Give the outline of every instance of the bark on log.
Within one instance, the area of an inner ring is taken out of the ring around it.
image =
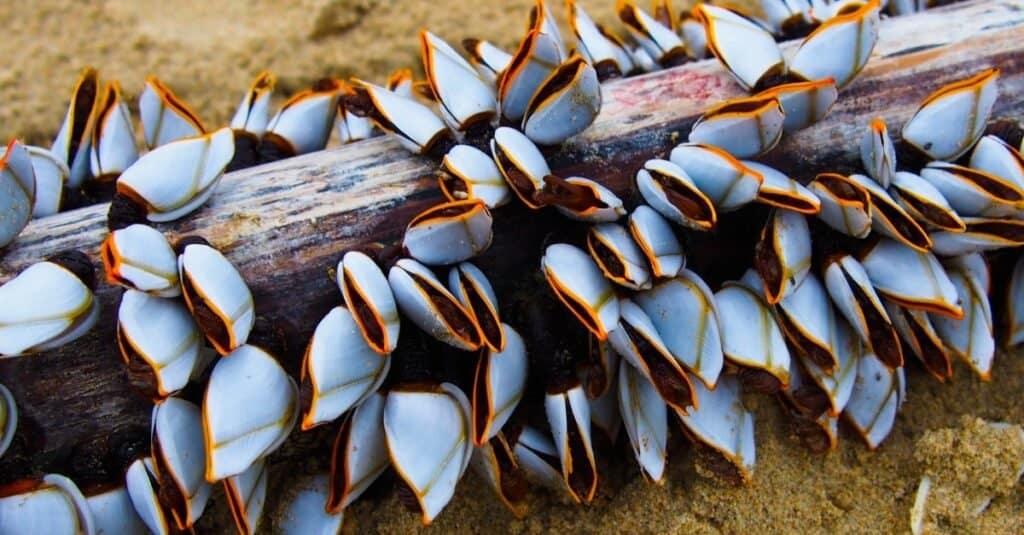
[[[407,154],[392,138],[378,138],[226,175],[208,205],[181,221],[159,227],[173,239],[186,234],[202,234],[237,266],[253,290],[258,315],[284,327],[290,349],[280,358],[295,373],[307,338],[323,314],[341,300],[329,273],[344,250],[369,242],[397,243],[412,215],[442,199],[435,180],[436,163]],[[804,180],[821,171],[845,171],[858,167],[858,142],[870,119],[881,115],[895,134],[925,96],[939,86],[994,65],[1002,70],[994,116],[1020,120],[1024,115],[1024,0],[970,2],[882,22],[881,36],[871,61],[822,122],[787,138],[762,161]],[[116,473],[105,461],[118,450],[146,447],[151,404],[130,389],[113,340],[120,289],[101,283],[97,293],[103,312],[99,323],[88,335],[59,350],[30,357],[0,360],[0,381],[12,390],[22,416],[15,445],[0,462],[0,484],[29,472]],[[635,171],[645,159],[666,156],[674,145],[685,140],[692,122],[709,106],[744,93],[714,59],[653,74],[605,84],[603,111],[591,128],[547,156],[553,170],[562,176],[579,175],[596,179],[628,199]],[[31,264],[63,249],[78,248],[91,255],[100,271],[98,248],[106,233],[106,205],[96,205],[32,222],[15,243],[0,253],[0,282],[7,280]],[[536,270],[540,245],[549,228],[564,224],[559,217],[514,206],[497,209],[495,244],[478,263],[495,281],[499,294],[524,270]],[[690,242],[692,266],[707,266],[711,256],[701,250],[717,238],[704,236]],[[309,440],[291,440],[289,448],[311,448]],[[732,253],[748,266],[750,249]]]

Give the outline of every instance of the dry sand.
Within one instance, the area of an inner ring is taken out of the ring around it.
[[[976,419],[1024,424],[1024,362],[1019,355],[999,354],[990,383],[981,383],[962,365],[951,385],[940,385],[925,375],[915,363],[910,364],[908,401],[891,436],[877,452],[871,452],[848,430],[843,428],[839,450],[823,455],[811,455],[796,442],[775,399],[749,397],[749,407],[756,409],[757,463],[754,484],[737,490],[697,476],[686,446],[675,447],[666,484],[659,488],[642,480],[626,448],[617,449],[621,467],[603,481],[595,505],[580,508],[540,491],[530,494],[530,516],[517,522],[472,474],[431,529],[438,532],[479,532],[496,528],[514,532],[741,533],[760,532],[867,533],[907,532],[915,490],[924,471],[942,480],[942,501],[937,499],[927,525],[940,532],[1007,533],[1024,531],[1024,494],[1015,480],[1006,475],[1007,458],[1019,458],[1022,444],[993,433]],[[281,98],[323,76],[358,76],[380,81],[395,68],[419,66],[416,31],[423,26],[454,42],[474,35],[510,48],[523,30],[529,1],[474,0],[448,3],[360,0],[257,0],[101,1],[49,0],[30,3],[0,2],[0,18],[8,29],[0,45],[6,68],[0,71],[0,139],[17,136],[31,143],[48,143],[58,128],[70,90],[81,66],[96,65],[104,78],[118,79],[133,102],[146,75],[156,74],[198,111],[209,125],[224,124],[252,77],[266,68],[278,75]],[[346,532],[406,532],[418,528],[418,518],[402,510],[395,497],[359,502],[346,514]],[[956,503],[980,492],[997,495],[982,516],[974,517]],[[586,4],[593,16],[606,21],[611,18],[611,0]],[[273,477],[291,469],[277,465]],[[218,491],[217,508],[223,515],[223,500]],[[224,524],[206,519],[204,526]]]

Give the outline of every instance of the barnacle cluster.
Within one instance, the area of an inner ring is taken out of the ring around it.
[[[132,385],[153,402],[150,453],[127,463],[123,486],[87,497],[66,476],[50,475],[0,488],[0,530],[103,533],[168,532],[191,529],[209,502],[213,483],[222,483],[238,532],[253,533],[260,524],[267,486],[267,459],[298,426],[302,432],[339,420],[329,474],[296,487],[278,528],[295,533],[338,531],[343,510],[392,467],[401,499],[428,524],[444,509],[464,471],[473,465],[515,515],[523,515],[525,480],[591,503],[597,489],[599,442],[626,434],[644,476],[655,483],[664,479],[671,412],[708,470],[727,482],[743,485],[755,476],[754,420],[740,398],[745,391],[779,396],[805,445],[816,452],[834,448],[842,415],[873,449],[888,435],[905,395],[904,368],[911,353],[940,382],[952,377],[951,357],[963,358],[982,379],[989,376],[998,336],[1008,347],[1024,341],[1024,258],[994,251],[1024,245],[1024,168],[1019,127],[989,124],[1000,71],[992,67],[935,91],[903,127],[898,148],[881,117],[865,127],[860,149],[865,174],[822,173],[806,185],[757,160],[788,134],[820,120],[872,56],[883,6],[895,15],[921,6],[905,3],[764,1],[766,21],[706,3],[678,17],[668,1],[656,1],[651,13],[626,0],[615,5],[628,40],[593,22],[579,2],[566,1],[575,48],[568,49],[546,3],[538,0],[519,48],[510,54],[483,40],[465,41],[469,61],[436,34],[420,32],[425,82],[399,70],[384,84],[326,79],[290,98],[272,118],[268,112],[274,77],[262,72],[245,94],[229,127],[211,131],[157,78],[148,78],[139,103],[146,153],[140,156],[131,119],[116,81],[101,87],[95,69],[84,70],[51,151],[11,141],[0,160],[0,247],[15,240],[30,218],[86,202],[109,201],[109,231],[100,251],[107,284],[123,286],[115,339]],[[438,186],[447,199],[410,220],[400,247],[373,243],[340,253],[334,275],[342,298],[316,325],[305,349],[298,381],[279,364],[280,345],[258,325],[254,294],[227,256],[196,235],[171,243],[152,225],[184,218],[213,196],[223,172],[323,149],[334,127],[344,143],[390,132],[410,151],[438,161]],[[602,80],[684,64],[712,53],[750,95],[710,107],[665,159],[650,159],[634,171],[639,202],[621,197],[593,178],[555,175],[544,154],[588,127],[600,113]],[[28,355],[70,343],[93,327],[100,312],[91,260],[74,250],[39,262],[0,287],[0,357]],[[552,208],[573,223],[551,234],[525,285],[539,292],[526,300],[497,295],[485,271],[470,261],[492,246],[494,221],[514,198],[533,211]],[[771,207],[745,273],[714,288],[686,264],[686,237],[717,229],[723,218],[754,203]],[[16,431],[17,407],[0,384],[0,456]],[[999,334],[988,295],[999,295],[1006,331]],[[1008,281],[994,280],[990,263],[1013,265]],[[775,39],[803,38],[787,60]],[[558,314],[567,319],[556,331],[543,323]]]

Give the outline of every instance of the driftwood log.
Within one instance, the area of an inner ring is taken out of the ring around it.
[[[382,137],[225,175],[210,203],[183,220],[159,227],[173,239],[186,234],[202,234],[236,265],[253,290],[259,316],[284,330],[288,349],[280,358],[296,376],[303,348],[320,317],[341,300],[330,274],[342,252],[368,242],[398,243],[411,216],[442,199],[435,182],[436,162],[407,154],[392,138]],[[871,118],[882,116],[895,134],[927,94],[944,84],[994,65],[1001,69],[1000,94],[993,115],[1019,121],[1024,117],[1024,0],[965,2],[912,16],[885,20],[871,61],[822,122],[787,138],[762,161],[805,181],[821,171],[851,171],[858,166],[858,142]],[[120,289],[101,282],[97,292],[103,308],[100,323],[86,336],[59,350],[29,357],[0,360],[0,381],[12,390],[22,416],[14,446],[0,462],[0,484],[30,473],[54,471],[120,479],[110,460],[147,446],[151,403],[131,390],[113,339]],[[602,113],[591,128],[547,155],[553,171],[563,176],[580,175],[597,179],[625,198],[632,198],[632,176],[645,159],[667,156],[672,147],[685,140],[690,126],[708,106],[744,93],[716,61],[708,60],[661,72],[605,84]],[[97,249],[106,235],[106,205],[95,205],[32,222],[12,246],[0,252],[0,283],[35,262],[63,249],[76,248],[89,253],[101,271]],[[511,205],[497,210],[495,244],[478,262],[494,281],[500,294],[526,270],[536,271],[542,243],[549,231],[564,223],[558,217]],[[722,240],[728,228],[708,236],[688,236],[690,264],[712,281],[749,265],[752,250],[744,245],[714,255],[701,248]],[[284,454],[286,458],[313,449],[312,440],[292,437]],[[715,263],[728,267],[723,273],[706,269]]]

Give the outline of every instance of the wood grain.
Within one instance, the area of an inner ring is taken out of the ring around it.
[[[284,330],[289,346],[281,361],[295,374],[307,338],[324,313],[341,300],[330,273],[343,251],[370,242],[397,243],[411,216],[442,199],[435,180],[436,163],[407,154],[392,138],[382,137],[225,175],[210,203],[183,220],[158,227],[173,239],[190,233],[204,236],[236,265],[253,290],[259,316]],[[912,16],[885,20],[872,60],[823,121],[786,139],[762,161],[804,180],[821,171],[847,171],[858,167],[858,142],[870,119],[881,115],[895,134],[926,95],[941,85],[995,65],[1003,71],[994,115],[1020,120],[1024,112],[1024,0],[995,2],[969,2]],[[0,462],[0,484],[32,472],[59,471],[86,479],[118,479],[118,459],[146,448],[151,404],[130,390],[113,338],[120,289],[102,284],[96,293],[103,304],[100,322],[88,335],[55,352],[23,358],[0,360],[0,381],[11,389],[19,405],[22,421],[13,447]],[[546,156],[556,174],[593,177],[627,199],[632,199],[632,175],[645,159],[666,156],[707,106],[744,94],[714,59],[665,71],[605,84],[603,109],[593,127]],[[64,249],[79,248],[92,256],[99,271],[98,246],[106,235],[106,205],[96,205],[32,222],[14,244],[0,252],[0,281],[7,280],[32,263]],[[556,216],[511,205],[497,210],[495,244],[478,262],[494,281],[500,295],[522,277],[523,270],[535,271],[542,241],[564,221]],[[721,241],[726,229],[716,235],[688,236],[692,267],[709,274],[716,262],[735,268],[749,261],[750,249]],[[289,455],[312,447],[309,440],[289,440]]]

